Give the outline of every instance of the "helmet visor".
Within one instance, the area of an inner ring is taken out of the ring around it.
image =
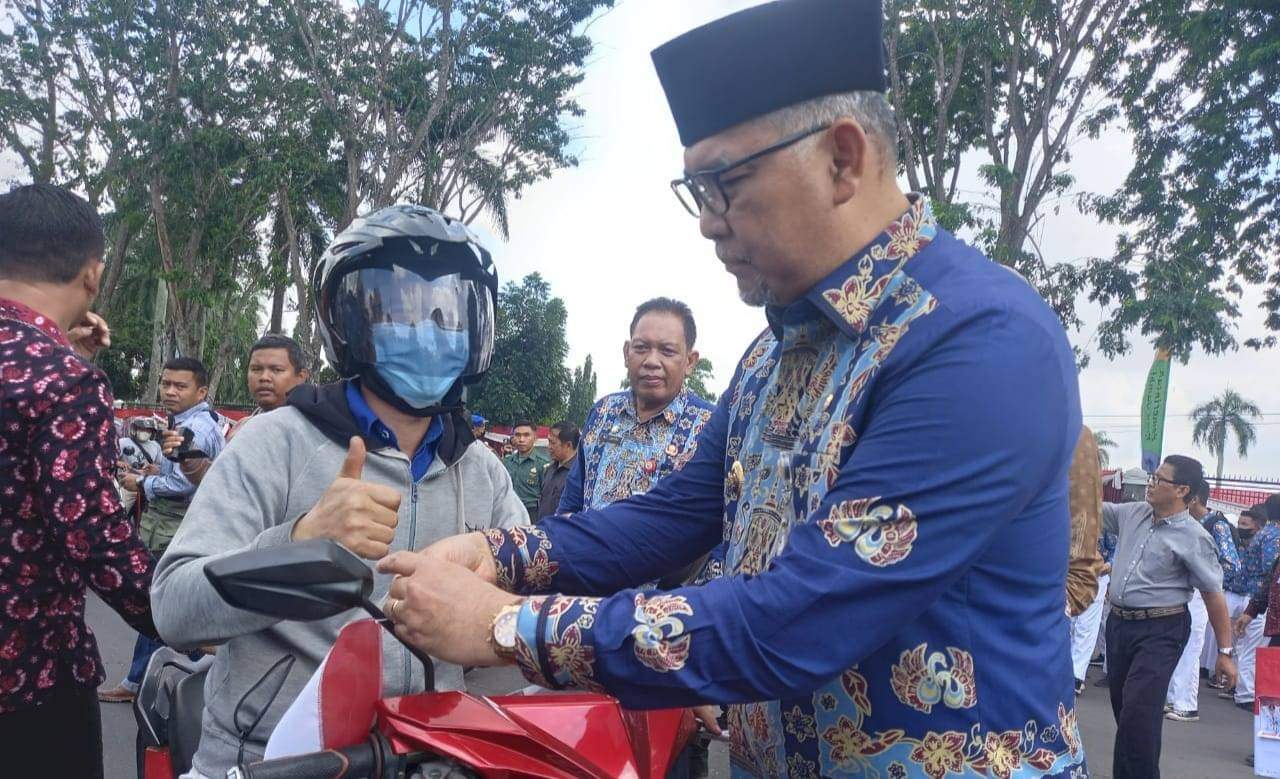
[[[429,279],[401,265],[393,265],[358,268],[338,278],[330,297],[329,313],[334,333],[347,345],[354,360],[376,366],[380,358],[373,333],[387,326],[411,327],[429,324],[445,338],[435,342],[466,344],[465,363],[460,376],[476,375],[487,370],[492,358],[494,338],[494,315],[491,295],[484,285],[455,273]],[[425,352],[421,354],[424,369],[430,368],[427,362],[447,358],[448,362],[464,358],[462,354],[438,355]]]

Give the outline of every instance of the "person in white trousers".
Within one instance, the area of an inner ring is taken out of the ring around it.
[[[1224,572],[1224,588],[1233,622],[1243,610],[1242,603],[1247,603],[1247,596],[1242,596],[1245,600],[1233,597],[1232,588],[1242,586],[1239,559],[1263,523],[1253,516],[1249,508],[1240,513],[1237,520],[1234,545],[1237,552],[1234,573],[1229,576]],[[1202,667],[1211,672],[1216,660],[1212,627],[1207,628],[1206,644],[1201,659]],[[1209,686],[1218,689],[1223,689],[1211,679]],[[1230,698],[1232,696],[1224,695],[1222,697]]]
[[[1229,609],[1238,615],[1244,612],[1250,598],[1266,586],[1265,578],[1280,553],[1280,524],[1270,519],[1267,504],[1258,504],[1246,511],[1262,525],[1241,557],[1241,585],[1229,594]],[[1233,698],[1236,704],[1243,709],[1253,711],[1255,670],[1255,652],[1262,644],[1266,617],[1258,616],[1249,621],[1243,632],[1237,632],[1235,646],[1239,664],[1238,680]]]
[[[1208,613],[1199,591],[1193,593],[1188,605],[1191,622],[1190,635],[1171,678],[1166,698],[1166,718],[1177,721],[1188,722],[1198,721],[1199,661],[1208,623]]]
[[[1094,600],[1085,611],[1071,620],[1071,648],[1073,668],[1075,679],[1081,683],[1085,678],[1089,663],[1099,642],[1100,629],[1105,609],[1106,594],[1110,579],[1109,575],[1100,575],[1098,581],[1098,592]]]
[[[1191,633],[1171,679],[1166,699],[1166,718],[1176,721],[1189,722],[1198,721],[1199,670],[1206,641],[1211,641],[1216,663],[1216,639],[1208,638],[1212,633],[1204,604],[1198,593],[1194,593],[1188,607],[1191,618]],[[1224,585],[1235,580],[1240,569],[1240,561],[1229,521],[1219,512],[1209,510],[1210,485],[1207,480],[1202,480],[1195,488],[1187,512],[1209,532],[1213,539],[1219,563],[1223,569]],[[1232,611],[1228,593],[1228,613],[1233,619],[1239,611]]]

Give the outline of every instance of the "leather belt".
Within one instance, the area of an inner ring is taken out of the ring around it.
[[[1187,611],[1186,604],[1177,606],[1140,609],[1126,609],[1116,606],[1111,606],[1111,614],[1126,621],[1151,619],[1178,615]]]

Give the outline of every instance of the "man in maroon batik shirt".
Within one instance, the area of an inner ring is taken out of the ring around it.
[[[0,196],[0,754],[6,776],[102,777],[102,740],[96,688],[105,678],[94,635],[85,625],[85,587],[91,587],[138,631],[155,637],[148,599],[153,562],[112,486],[117,453],[110,387],[104,374],[89,361],[93,353],[110,342],[106,323],[88,310],[98,291],[103,269],[104,234],[98,214],[81,197],[51,185],[30,185]]]

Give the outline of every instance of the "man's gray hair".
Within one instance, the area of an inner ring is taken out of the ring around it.
[[[824,96],[783,108],[766,115],[762,120],[773,124],[778,131],[784,134],[796,133],[835,122],[841,118],[850,117],[858,121],[871,142],[876,145],[888,175],[892,176],[896,174],[898,142],[896,120],[892,107],[883,93],[874,91],[855,91]]]

